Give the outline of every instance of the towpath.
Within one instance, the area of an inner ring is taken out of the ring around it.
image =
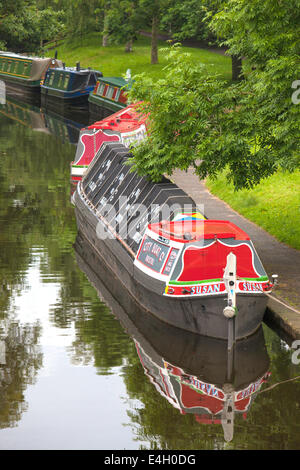
[[[289,247],[277,240],[264,230],[252,222],[240,215],[227,204],[210,193],[206,187],[203,181],[199,181],[198,177],[194,174],[192,169],[189,169],[187,173],[176,169],[172,176],[172,180],[188,194],[191,196],[198,205],[203,205],[205,215],[210,219],[217,219],[230,220],[248,233],[269,276],[273,274],[278,274],[279,278],[279,283],[277,287],[269,298],[268,307],[265,318],[267,323],[271,323],[278,327],[286,333],[292,338],[300,338],[300,251]]]

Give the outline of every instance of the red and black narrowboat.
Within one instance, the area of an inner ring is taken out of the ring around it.
[[[137,109],[138,104],[131,104],[125,108],[100,121],[98,121],[87,127],[81,129],[74,161],[71,164],[71,183],[73,191],[77,184],[81,179],[86,170],[103,143],[113,141],[122,143],[128,148],[146,138],[146,116],[140,113]]]
[[[181,330],[165,323],[139,307],[125,287],[118,283],[110,270],[100,263],[91,244],[79,231],[74,246],[77,263],[97,292],[102,301],[106,303],[115,317],[135,343],[137,353],[146,375],[159,394],[183,415],[192,413],[198,423],[222,425],[226,442],[233,438],[235,415],[242,414],[246,418],[254,398],[269,377],[270,360],[268,355],[262,326],[251,336],[237,342],[232,353],[227,350],[227,342]]]
[[[169,180],[163,177],[160,183],[154,183],[132,171],[127,161],[131,154],[122,143],[114,142],[102,145],[73,195],[78,227],[91,243],[101,263],[105,263],[141,306],[163,321],[187,331],[216,338],[237,340],[252,335],[262,323],[267,303],[267,295],[271,290],[272,286],[253,245],[248,235],[237,226],[228,221],[206,219],[204,214],[199,213],[193,200]]]

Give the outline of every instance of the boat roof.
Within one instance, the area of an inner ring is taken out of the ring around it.
[[[48,59],[46,60],[50,60],[51,59],[47,57],[43,57],[29,56],[25,54],[20,54],[12,52],[6,51],[0,51],[0,56],[3,56],[7,57],[25,59],[38,61]]]
[[[137,104],[132,104],[123,109],[100,121],[98,121],[88,127],[88,129],[118,130],[120,132],[129,132],[138,128],[145,123],[146,116],[140,112],[136,111]]]
[[[76,69],[76,67],[56,67],[48,70],[51,72],[68,73],[75,73],[80,75],[81,74],[85,74],[95,72],[93,73],[101,74],[101,72],[99,71],[88,68],[82,68],[79,70]]]
[[[108,84],[119,87],[123,87],[127,85],[130,85],[130,81],[125,80],[123,77],[101,77],[99,80]]]
[[[206,220],[201,220],[168,221],[163,221],[159,223],[149,224],[148,228],[152,231],[164,237],[170,238],[172,240],[179,241],[186,243],[202,239],[217,239],[232,238],[238,240],[251,240],[247,233],[231,222],[222,220]]]

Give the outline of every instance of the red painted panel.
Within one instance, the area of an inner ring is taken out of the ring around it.
[[[184,408],[189,409],[199,407],[207,408],[211,413],[215,414],[221,412],[224,406],[224,402],[216,397],[214,396],[210,396],[204,393],[198,392],[189,386],[182,383],[181,388],[181,403]],[[213,390],[213,385],[207,384],[207,387],[209,387]],[[207,393],[210,393],[208,388]]]
[[[99,149],[103,142],[114,141],[120,141],[120,136],[116,134],[114,135],[107,135],[100,130],[94,134],[83,134],[81,137],[81,141],[84,146],[84,151],[80,159],[77,163],[77,165],[89,165],[96,153]]]
[[[227,255],[231,252],[237,256],[237,276],[244,278],[257,278],[259,276],[254,269],[252,262],[252,253],[251,249],[248,245],[244,244],[237,246],[228,246],[224,245],[218,241],[217,241],[208,247],[203,248],[189,247],[186,250],[183,255],[184,268],[177,280],[185,282],[192,281],[197,281],[223,278],[224,272],[227,262]]]

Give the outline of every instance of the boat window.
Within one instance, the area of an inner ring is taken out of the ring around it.
[[[63,88],[64,76],[64,75],[62,72],[59,76],[58,83],[57,87],[59,88]]]
[[[122,90],[118,89],[115,96],[115,101],[118,101],[120,96],[121,91]]]
[[[66,74],[64,78],[63,87],[65,89],[69,88],[68,87],[70,75],[68,74]]]
[[[101,96],[103,96],[103,93],[105,88],[105,84],[103,83],[101,83],[98,88],[97,90],[97,94]]]
[[[16,62],[12,62],[11,67],[10,69],[11,73],[15,72],[15,70]]]
[[[106,91],[106,96],[108,99],[112,99],[113,94],[114,90],[115,89],[111,86],[109,86],[107,92]]]
[[[54,78],[54,74],[55,73],[51,72],[50,71],[49,76],[48,82],[49,86],[53,85]]]

